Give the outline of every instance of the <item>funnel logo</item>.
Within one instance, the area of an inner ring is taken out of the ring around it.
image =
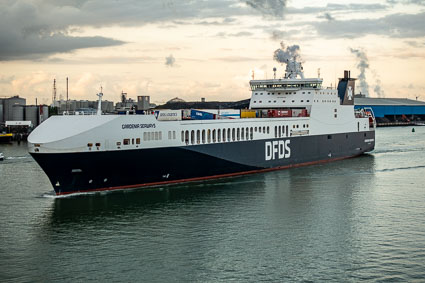
[[[277,159],[290,158],[291,154],[291,150],[289,146],[290,142],[290,140],[278,140],[280,141],[265,142],[265,161]]]
[[[348,87],[347,96],[348,96],[348,100],[352,100],[353,96],[353,94],[352,87],[350,86]]]

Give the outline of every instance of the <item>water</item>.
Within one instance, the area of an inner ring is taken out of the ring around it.
[[[7,159],[0,163],[0,282],[44,281],[77,281],[212,282],[257,282],[262,281],[279,282],[312,281],[356,282],[361,280],[380,281],[425,281],[425,127],[417,127],[414,134],[409,127],[377,129],[376,151],[372,154],[327,164],[292,169],[204,183],[118,192],[91,194],[59,198],[55,196],[46,176],[26,152],[26,144],[0,146]]]

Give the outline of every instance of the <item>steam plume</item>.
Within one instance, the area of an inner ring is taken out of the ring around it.
[[[292,60],[295,59],[299,61],[300,57],[299,53],[300,49],[299,45],[286,46],[282,41],[280,44],[281,46],[282,47],[274,51],[273,59],[280,63],[287,63],[288,60]]]
[[[359,76],[358,77],[360,84],[360,89],[363,95],[364,94],[367,98],[369,95],[369,86],[367,82],[366,81],[366,77],[365,73],[368,68],[369,68],[369,64],[367,56],[364,50],[350,48],[351,53],[356,55],[358,61],[357,66],[357,67],[360,72]]]

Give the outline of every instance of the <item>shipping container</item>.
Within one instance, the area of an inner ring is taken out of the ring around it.
[[[238,119],[240,118],[240,110],[238,109],[220,109],[218,113],[219,116],[221,117],[225,117],[229,118]]]
[[[190,113],[191,113],[191,119],[198,120],[205,120],[214,119],[214,114],[201,111],[192,109]]]
[[[155,112],[155,116],[158,121],[177,121],[182,119],[182,111],[180,110],[156,110]]]
[[[242,109],[241,112],[241,118],[256,118],[256,112],[257,114],[256,110],[248,109]]]
[[[189,109],[185,109],[183,110],[182,111],[182,119],[186,120],[191,119],[191,110]]]
[[[236,119],[240,118],[240,110],[238,109],[195,109],[199,111],[200,111],[217,115],[218,118],[225,118]]]
[[[297,115],[300,117],[308,117],[308,114],[307,109],[302,109],[300,113],[300,114]]]
[[[293,115],[293,114],[292,110],[288,109],[284,110],[268,110],[268,117],[292,117]]]

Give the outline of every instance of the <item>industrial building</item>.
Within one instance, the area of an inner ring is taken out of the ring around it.
[[[132,110],[144,111],[154,107],[156,106],[150,103],[150,96],[137,96],[137,101],[134,100],[130,98],[127,98],[127,93],[122,92],[121,95],[121,102],[116,103],[116,107],[115,108],[118,113],[127,111]]]
[[[0,125],[5,125],[9,121],[30,121],[32,126],[36,126],[48,118],[48,106],[44,105],[26,105],[26,99],[18,96],[14,96],[9,98],[0,98]]]
[[[58,114],[62,114],[67,111],[74,112],[79,112],[89,114],[96,113],[98,106],[98,101],[80,100],[57,100],[59,101],[54,101],[53,106],[57,107]],[[106,113],[110,113],[114,112],[114,102],[105,100],[101,102],[101,108],[102,112]]]
[[[377,121],[378,125],[383,125],[387,124],[392,125],[395,123],[409,123],[413,121],[425,121],[425,102],[423,101],[414,100],[402,98],[370,98],[358,95],[356,95],[354,101],[356,110],[358,108],[368,107],[372,108]]]

